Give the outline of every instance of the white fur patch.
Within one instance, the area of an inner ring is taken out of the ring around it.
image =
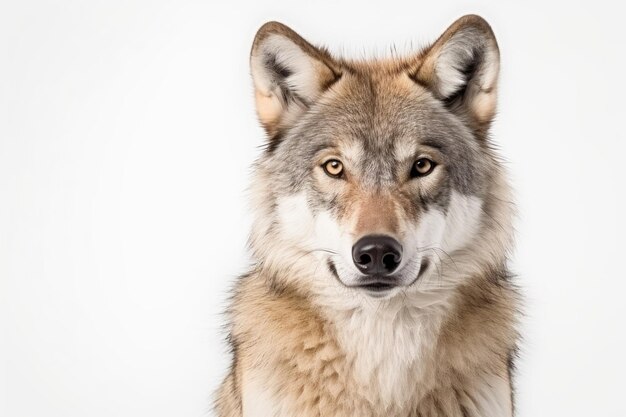
[[[456,250],[461,249],[469,243],[472,238],[476,235],[481,220],[482,212],[482,200],[477,197],[471,196],[466,196],[453,191],[451,195],[446,218],[445,232],[442,239],[441,244],[442,249],[450,253]]]
[[[417,226],[412,234],[405,239],[412,241],[410,247],[421,249],[435,247],[450,252],[463,248],[476,233],[480,223],[482,208],[482,200],[473,196],[465,196],[453,190],[446,214],[440,210],[431,208],[422,215]],[[411,256],[411,252],[406,254]]]
[[[325,259],[330,256],[336,259],[340,259],[341,263],[337,268],[348,269],[352,276],[356,271],[351,259],[351,248],[353,243],[348,233],[343,232],[340,225],[329,212],[322,211],[314,215],[309,206],[305,192],[287,197],[283,197],[278,200],[278,215],[282,238],[287,240],[293,247],[303,251],[309,251],[319,259]]]
[[[306,193],[300,193],[295,195],[287,197],[281,197],[278,201],[277,207],[281,231],[281,237],[287,240],[295,246],[303,250],[311,250],[315,251],[319,254],[328,255],[328,250],[337,253],[341,251],[345,238],[337,221],[327,212],[323,211],[314,215],[308,204]],[[347,242],[348,246],[351,242]]]
[[[357,309],[336,313],[333,318],[337,324],[340,342],[353,365],[353,369],[356,379],[363,385],[363,396],[379,399],[384,407],[407,404],[417,395],[415,381],[420,379],[421,371],[419,364],[435,345],[442,315],[439,308],[434,307],[423,309],[410,306],[410,301],[398,296],[391,299],[365,305]]]
[[[315,230],[315,219],[312,212],[309,207],[305,193],[300,193],[287,197],[282,197],[278,199],[277,206],[277,210],[281,233],[281,237],[288,240],[294,244],[304,247],[309,247],[314,240]]]
[[[482,214],[482,201],[476,197],[463,195],[457,192],[452,191],[447,212],[432,208],[422,214],[418,224],[408,236],[403,237],[402,243],[405,248],[404,254],[408,263],[407,268],[412,267],[416,270],[411,273],[418,273],[419,264],[424,257],[428,258],[430,271],[416,283],[416,288],[420,291],[442,290],[451,286],[441,280],[444,275],[451,281],[456,282],[457,278],[449,279],[450,275],[454,275],[455,270],[445,269],[440,265],[446,263],[450,264],[455,252],[466,247],[470,244],[478,231]]]

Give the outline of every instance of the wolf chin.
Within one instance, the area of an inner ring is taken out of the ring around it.
[[[481,17],[470,15],[457,20],[431,45],[409,56],[367,60],[350,60],[332,56],[324,49],[313,46],[289,28],[273,21],[262,26],[254,39],[250,59],[258,116],[268,136],[266,148],[256,164],[251,192],[255,218],[249,244],[255,265],[237,283],[229,310],[233,363],[216,397],[218,416],[307,417],[512,416],[512,366],[516,351],[518,296],[506,264],[511,245],[513,209],[505,174],[488,134],[495,113],[499,67],[499,50],[492,29]]]

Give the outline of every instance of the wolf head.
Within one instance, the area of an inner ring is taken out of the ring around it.
[[[266,150],[257,164],[252,186],[255,221],[250,243],[255,257],[272,287],[278,291],[289,288],[324,298],[337,297],[354,300],[389,299],[399,295],[434,293],[453,288],[484,268],[499,268],[505,262],[510,236],[510,204],[502,171],[489,143],[488,130],[495,113],[499,59],[498,47],[490,26],[479,16],[464,16],[447,29],[436,42],[410,57],[355,61],[332,57],[326,50],[314,47],[282,23],[270,22],[260,28],[252,45],[251,64],[258,116],[269,138]]]

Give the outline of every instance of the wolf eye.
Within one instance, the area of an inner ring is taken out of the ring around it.
[[[428,175],[432,172],[436,165],[433,161],[427,158],[419,158],[413,165],[411,172],[411,177],[415,178],[416,177],[422,177]]]
[[[326,174],[334,178],[338,178],[342,176],[343,172],[343,165],[340,161],[335,159],[331,159],[331,160],[326,161],[322,166]]]

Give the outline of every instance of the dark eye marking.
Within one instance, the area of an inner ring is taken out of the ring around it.
[[[421,142],[421,145],[429,147],[442,151],[444,147],[442,143],[439,142],[431,139],[424,140],[426,141]]]

